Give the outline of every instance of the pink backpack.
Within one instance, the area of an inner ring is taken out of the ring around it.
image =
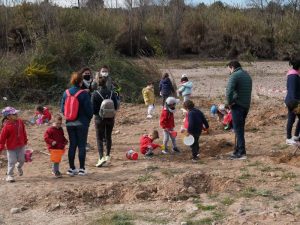
[[[79,90],[74,96],[70,94],[70,92],[68,88],[66,91],[67,97],[65,101],[64,110],[64,115],[67,121],[72,121],[76,120],[78,115],[79,105],[78,96],[85,90]]]

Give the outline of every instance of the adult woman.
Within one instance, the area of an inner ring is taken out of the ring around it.
[[[115,112],[117,109],[118,105],[116,96],[114,92],[106,87],[106,82],[105,78],[100,77],[98,81],[98,88],[92,95],[92,100],[93,112],[95,116],[95,123],[97,143],[99,155],[99,159],[96,165],[97,167],[101,167],[105,164],[110,164],[110,154],[112,143],[112,132],[114,125],[114,120]],[[105,137],[107,151],[106,156],[104,156],[103,145],[103,141]],[[113,101],[111,102],[105,101],[109,99]],[[106,109],[107,114],[104,116]]]
[[[67,173],[71,176],[77,175],[86,175],[85,166],[86,151],[86,147],[88,132],[90,121],[93,115],[91,102],[89,93],[83,90],[82,90],[80,94],[76,97],[79,103],[78,108],[77,118],[71,121],[69,120],[66,121],[67,130],[69,137],[69,150],[68,154],[69,164],[70,168]],[[65,115],[65,105],[67,97],[67,91],[73,96],[80,91],[83,84],[83,77],[82,73],[73,73],[71,77],[70,83],[72,84],[72,87],[65,91],[62,98],[61,106],[61,110]],[[80,167],[79,171],[76,169],[74,161],[75,161],[75,157],[77,146],[79,150],[79,159]]]
[[[300,78],[299,74],[300,70],[300,59],[295,59],[297,60],[292,60],[291,59],[290,64],[293,68],[289,70],[287,74],[287,94],[285,99],[285,103],[288,109],[288,118],[286,130],[287,131],[287,135],[286,144],[291,145],[295,144],[297,140],[298,142],[299,140],[300,124],[299,118],[300,120],[300,114],[295,114],[294,110],[298,105],[300,102]],[[298,119],[298,120],[295,132],[295,136],[292,137],[292,129],[297,115]]]
[[[93,90],[92,84],[93,82],[93,78],[91,69],[87,67],[85,67],[78,71],[79,74],[82,74],[83,78],[83,83],[81,87],[81,89],[85,90],[89,93],[91,94]]]

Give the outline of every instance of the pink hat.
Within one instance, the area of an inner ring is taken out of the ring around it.
[[[6,117],[6,116],[10,115],[14,115],[20,112],[19,111],[19,110],[14,109],[16,108],[10,107],[5,107],[2,111],[2,115]]]

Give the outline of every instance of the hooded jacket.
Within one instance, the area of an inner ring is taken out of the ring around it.
[[[148,148],[151,147],[153,149],[155,149],[160,146],[160,145],[153,143],[153,140],[147,135],[143,135],[140,140],[140,150],[142,154],[146,154]]]
[[[287,94],[285,99],[285,103],[288,107],[289,109],[293,109],[298,103],[299,100],[300,102],[300,77],[298,71],[297,71],[293,69],[291,70],[289,70],[287,74]]]
[[[153,105],[155,103],[155,99],[154,88],[150,87],[147,87],[143,88],[142,92],[145,104],[146,105]]]
[[[54,126],[52,126],[47,129],[44,135],[44,139],[46,143],[49,150],[52,149],[64,149],[68,141],[67,140],[64,135],[64,132],[62,128],[57,128]],[[56,145],[52,146],[53,141],[57,142],[56,143]]]
[[[168,96],[170,95],[174,92],[174,88],[170,79],[169,78],[165,78],[161,80],[159,85],[159,89],[162,96]]]
[[[171,112],[167,110],[169,109],[165,108],[162,111],[160,118],[160,124],[161,128],[171,130],[175,127],[174,116],[175,115]]]
[[[192,93],[192,89],[193,85],[191,81],[187,81],[187,82],[182,83],[180,88],[178,90],[181,94],[182,96],[191,95]]]
[[[28,141],[24,123],[21,119],[19,119],[15,121],[10,121],[8,120],[1,131],[0,138],[0,151],[4,149],[6,145],[8,150],[13,150],[20,147],[27,145],[27,141]]]
[[[48,122],[51,120],[52,116],[48,108],[47,107],[43,107],[43,112],[42,114],[38,111],[34,114],[37,116],[41,114],[42,116],[42,119],[43,123]]]

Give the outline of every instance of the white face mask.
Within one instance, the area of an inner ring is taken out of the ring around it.
[[[101,76],[103,77],[107,77],[109,75],[108,72],[100,72]]]

